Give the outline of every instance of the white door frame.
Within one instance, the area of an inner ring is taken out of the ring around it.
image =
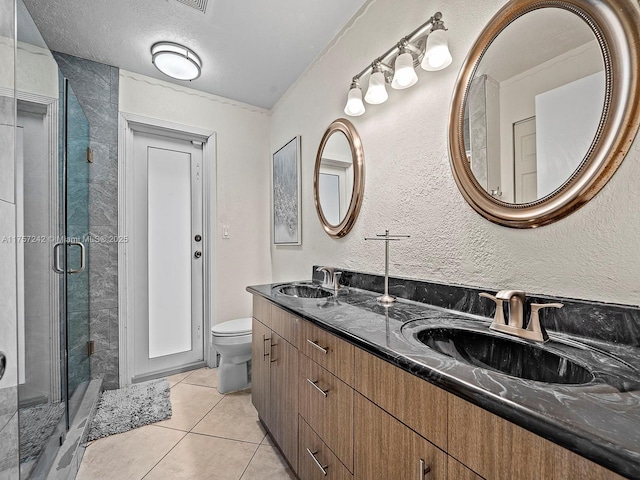
[[[134,308],[133,295],[129,295],[129,288],[134,286],[134,252],[127,240],[133,229],[133,168],[134,156],[133,144],[134,132],[148,133],[190,141],[202,142],[203,150],[203,206],[204,274],[204,319],[203,323],[204,361],[211,367],[209,331],[213,322],[214,309],[215,237],[216,202],[216,134],[212,131],[128,113],[119,112],[118,158],[118,236],[121,240],[118,245],[119,365],[119,382],[121,387],[130,384],[134,373],[133,339],[134,331]]]

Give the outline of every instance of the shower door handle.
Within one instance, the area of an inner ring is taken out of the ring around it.
[[[54,272],[59,274],[63,274],[65,273],[63,269],[59,266],[60,261],[59,248],[65,244],[63,242],[59,242],[54,245],[53,250],[53,267],[52,267]]]
[[[72,274],[80,273],[85,270],[86,262],[86,249],[84,245],[80,242],[68,242],[67,245],[72,246],[79,246],[81,251],[80,262],[80,267],[77,269],[70,269],[65,273]],[[59,274],[64,274],[65,272],[60,266],[60,258],[59,251],[60,247],[64,246],[66,244],[63,242],[59,242],[54,245],[53,254],[53,271]]]
[[[68,246],[76,246],[80,247],[81,254],[80,259],[80,267],[77,269],[72,269],[68,270],[67,274],[75,274],[83,272],[85,270],[86,260],[86,249],[83,243],[79,242],[68,242]]]

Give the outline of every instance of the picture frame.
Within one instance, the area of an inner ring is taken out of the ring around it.
[[[300,153],[301,137],[297,135],[274,153],[272,163],[273,241],[275,245],[301,245],[301,157]]]

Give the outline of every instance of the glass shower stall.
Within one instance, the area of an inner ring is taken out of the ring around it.
[[[18,295],[18,406],[20,478],[46,478],[90,380],[90,356],[92,345],[89,340],[89,183],[90,135],[89,124],[68,80],[63,77],[22,1],[17,0],[18,44],[16,61],[17,81],[15,90],[17,99],[16,158],[15,164],[17,277]]]

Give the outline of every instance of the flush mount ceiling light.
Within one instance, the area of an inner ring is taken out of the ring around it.
[[[446,30],[443,22],[441,13],[437,12],[430,19],[408,35],[400,40],[397,44],[375,60],[361,72],[353,77],[346,106],[344,111],[347,116],[358,116],[365,113],[360,86],[360,81],[363,76],[370,75],[368,88],[364,100],[370,104],[382,104],[389,98],[384,83],[390,83],[393,89],[405,89],[417,84],[418,78],[415,69],[419,64],[425,71],[434,71],[444,69],[452,63],[452,57],[449,51]]]
[[[151,47],[152,61],[156,68],[164,74],[175,79],[182,80],[193,80],[199,77],[201,73],[202,62],[197,54],[188,48],[176,43],[168,42],[158,42]]]

